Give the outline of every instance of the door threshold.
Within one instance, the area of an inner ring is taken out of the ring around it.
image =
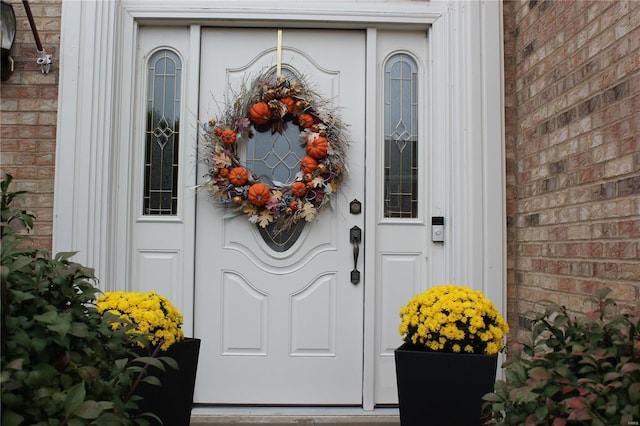
[[[244,406],[229,407],[207,406],[197,406],[192,409],[191,425],[197,426],[216,425],[229,425],[238,426],[263,424],[278,425],[300,424],[305,425],[349,425],[354,424],[376,426],[396,426],[400,424],[398,408],[377,408],[371,411],[366,411],[359,407],[266,407]]]

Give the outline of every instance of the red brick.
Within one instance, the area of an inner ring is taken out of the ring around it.
[[[540,3],[506,1],[504,27],[517,29],[514,38],[505,39],[505,57],[510,57],[509,68],[505,67],[505,79],[516,79],[505,86],[510,107],[507,123],[508,186],[510,219],[514,232],[508,232],[508,246],[512,248],[514,238],[520,250],[509,250],[508,288],[516,287],[516,291],[508,291],[508,304],[516,307],[518,319],[541,298],[566,301],[575,312],[582,311],[582,297],[605,285],[620,289],[615,295],[624,297],[628,283],[639,279],[640,214],[636,178],[640,173],[640,113],[640,30],[640,2],[556,2],[543,13],[539,13]],[[530,220],[534,215],[539,219],[536,225]]]

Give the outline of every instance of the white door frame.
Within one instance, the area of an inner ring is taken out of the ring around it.
[[[376,70],[376,30],[384,28],[424,29],[429,34],[431,114],[430,140],[447,140],[441,152],[432,152],[440,168],[432,171],[450,182],[448,191],[433,190],[430,215],[446,217],[445,243],[433,275],[424,279],[430,283],[460,282],[481,290],[506,314],[506,259],[502,31],[502,2],[400,0],[392,2],[372,1],[313,2],[264,0],[260,1],[193,1],[108,0],[92,2],[63,1],[60,61],[60,74],[54,215],[54,251],[77,251],[76,261],[95,268],[103,290],[130,289],[128,273],[131,250],[128,244],[129,217],[118,213],[130,211],[133,202],[128,191],[128,156],[115,141],[132,141],[136,43],[138,25],[191,25],[191,58],[199,58],[199,24],[216,25],[345,28],[358,28],[367,30],[367,70]],[[373,409],[375,289],[369,285],[365,290],[365,328],[363,406],[365,410]],[[366,188],[375,188],[373,158],[367,157]],[[375,229],[375,209],[366,209],[365,229]],[[377,77],[368,71],[366,85],[367,93],[375,93]],[[185,307],[185,333],[192,332],[192,307]],[[377,139],[375,126],[367,126],[366,143],[371,147]],[[196,112],[198,92],[188,92],[185,103]],[[374,283],[374,262],[367,262],[363,273]],[[376,108],[367,108],[366,121],[372,124],[376,119]],[[364,253],[375,253],[374,239],[367,239]],[[190,78],[197,79],[198,66],[192,66]],[[186,301],[192,289],[185,289]],[[195,125],[189,136],[195,138]]]

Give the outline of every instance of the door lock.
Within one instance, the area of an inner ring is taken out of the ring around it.
[[[361,242],[361,229],[357,226],[355,226],[350,229],[350,242],[353,244],[357,244]]]
[[[362,206],[360,201],[356,199],[355,199],[350,202],[350,213],[355,215],[360,214],[362,210]]]

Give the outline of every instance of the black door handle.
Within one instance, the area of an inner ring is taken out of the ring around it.
[[[359,255],[359,245],[361,241],[362,237],[362,230],[357,226],[355,226],[350,229],[350,242],[352,243],[353,247],[354,268],[351,272],[351,283],[356,284],[360,283],[360,272],[357,268],[357,264]]]

